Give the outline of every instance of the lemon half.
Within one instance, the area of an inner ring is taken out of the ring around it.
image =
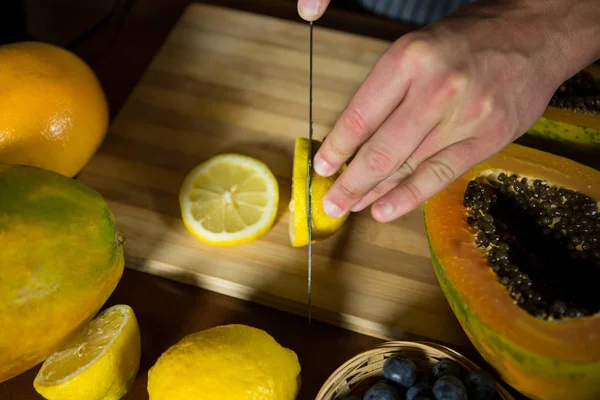
[[[34,389],[45,398],[51,400],[119,400],[131,389],[139,368],[141,353],[141,343],[138,323],[133,311],[128,305],[116,305],[101,312],[93,319],[57,352],[46,359],[34,380]]]
[[[263,162],[244,155],[227,153],[215,156],[194,168],[187,176],[180,191],[179,199],[183,222],[190,233],[203,242],[211,245],[226,246],[236,245],[253,241],[267,233],[274,223],[277,214],[279,199],[279,190],[276,178],[269,168]]]
[[[194,399],[211,400],[293,400],[297,397],[301,383],[300,374],[301,369],[298,358],[294,351],[282,346],[266,332],[260,329],[244,325],[234,324],[219,326],[190,334],[164,352],[148,372],[148,391],[150,400],[190,400]]]
[[[307,180],[309,139],[301,137],[297,137],[295,144],[293,167],[292,192],[289,207],[290,214],[289,219],[289,238],[293,247],[301,247],[308,244],[307,199]],[[330,237],[340,229],[348,217],[349,213],[339,218],[333,218],[327,215],[322,206],[323,197],[346,167],[345,164],[337,173],[329,177],[321,177],[312,169],[312,190],[311,194],[312,202],[312,244]],[[313,155],[321,145],[321,141],[313,140]]]

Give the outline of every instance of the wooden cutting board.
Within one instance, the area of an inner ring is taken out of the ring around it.
[[[125,235],[126,267],[131,268],[303,315],[307,313],[307,293],[306,248],[291,248],[288,237],[288,205],[290,194],[294,140],[308,133],[308,25],[207,5],[196,4],[189,7],[175,27],[113,123],[104,144],[78,178],[109,199],[119,227]],[[385,339],[411,338],[415,335],[459,345],[468,343],[440,289],[430,261],[421,209],[392,223],[382,224],[373,221],[368,210],[351,216],[342,230],[333,237],[313,247],[313,318]],[[230,248],[210,247],[194,239],[182,225],[177,195],[185,176],[193,167],[210,157],[223,152],[238,152],[263,160],[278,177],[281,194],[279,217],[273,229],[259,241]],[[316,27],[314,33],[314,136],[321,140],[388,43]]]

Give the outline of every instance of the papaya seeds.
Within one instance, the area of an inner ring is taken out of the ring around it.
[[[549,105],[555,107],[564,109],[575,112],[596,114],[600,115],[600,83],[594,78],[590,72],[582,70],[566,81],[557,89],[550,101]]]
[[[471,227],[476,245],[485,252],[491,267],[516,304],[539,319],[552,319],[575,318],[590,315],[600,311],[600,298],[594,295],[594,287],[600,279],[600,216],[596,202],[585,194],[564,188],[551,185],[538,179],[530,180],[517,174],[500,173],[477,177],[469,182],[464,194],[464,205],[467,210],[466,218]]]

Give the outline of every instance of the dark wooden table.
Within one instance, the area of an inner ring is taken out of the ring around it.
[[[310,326],[304,318],[127,269],[122,279],[106,306],[122,303],[132,306],[139,320],[143,344],[142,362],[135,386],[125,399],[140,400],[148,398],[146,389],[147,371],[161,353],[185,335],[198,330],[226,323],[242,323],[265,329],[283,345],[292,349],[298,354],[303,370],[303,385],[299,399],[312,399],[329,375],[347,359],[378,344],[380,340],[314,321]],[[72,48],[86,60],[96,72],[105,90],[114,117],[188,3],[188,0],[138,0],[133,2],[118,2],[126,6],[117,8],[108,25]],[[80,2],[75,0],[27,1],[28,33],[35,39],[66,46],[72,43],[73,37],[93,25],[111,5],[112,1]],[[393,40],[414,27],[355,12],[339,6],[341,1],[334,1],[332,9],[318,22],[324,26],[385,39]],[[205,2],[266,14],[292,20],[299,20],[295,0],[206,0]],[[34,390],[32,385],[38,366],[0,385],[0,400],[31,400],[41,398]],[[476,362],[482,362],[472,348],[458,349]],[[15,36],[22,33],[17,27]]]

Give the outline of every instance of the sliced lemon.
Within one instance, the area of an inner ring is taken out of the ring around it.
[[[133,310],[128,305],[116,305],[101,312],[58,351],[46,359],[34,380],[33,384],[36,391],[45,398],[51,400],[119,400],[131,389],[139,368],[141,353],[141,345],[139,327]]]
[[[309,139],[301,137],[297,137],[295,144],[293,167],[292,192],[289,207],[290,214],[289,221],[289,238],[293,247],[301,247],[308,244],[307,199],[307,180]],[[341,228],[348,217],[349,213],[339,218],[328,217],[322,206],[322,199],[344,169],[345,164],[337,173],[329,177],[321,177],[312,169],[312,190],[311,194],[312,202],[312,243],[329,238]],[[321,141],[313,140],[313,155],[320,148]]]
[[[180,191],[179,199],[183,222],[190,233],[200,240],[211,245],[228,246],[251,242],[258,239],[270,230],[276,218],[279,200],[279,192],[278,183],[273,173],[263,162],[244,155],[227,153],[215,156],[194,168],[187,176]]]

